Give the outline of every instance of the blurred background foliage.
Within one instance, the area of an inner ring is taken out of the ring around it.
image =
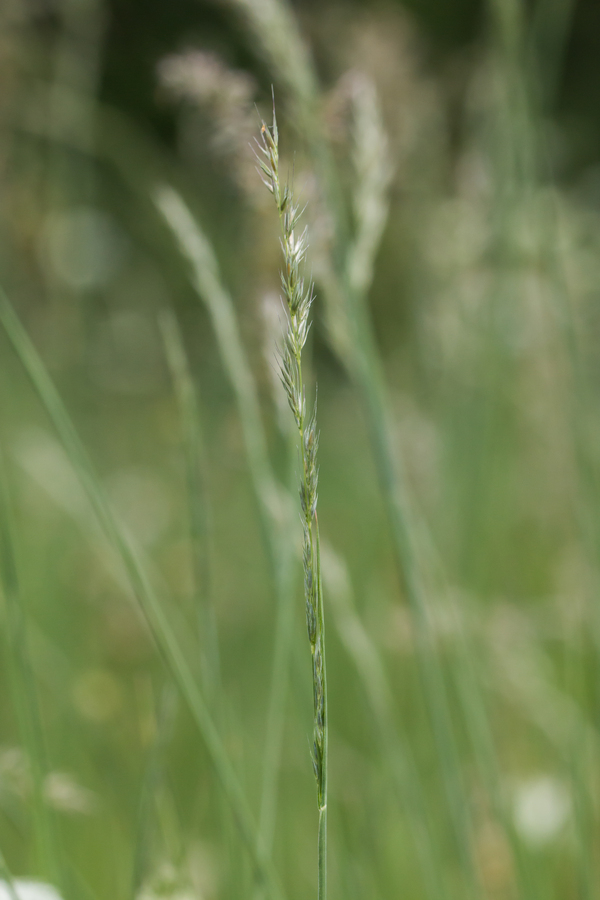
[[[248,147],[275,91],[286,161],[305,197],[318,300],[311,347],[313,376],[319,383],[321,528],[326,539],[331,749],[331,898],[422,898],[432,869],[450,898],[591,898],[599,895],[599,617],[600,160],[600,7],[595,0],[412,0],[295,2],[292,11],[318,76],[315,128],[300,111],[284,66],[295,55],[279,35],[280,60],[266,54],[251,13],[278,6],[264,0],[4,0],[0,9],[0,279],[66,404],[118,516],[149,562],[157,590],[254,810],[260,805],[277,603],[236,402],[209,313],[190,280],[190,268],[155,205],[156,188],[168,183],[184,197],[211,243],[235,310],[257,388],[274,470],[285,485],[292,465],[273,361],[279,326],[277,224]],[[35,688],[23,693],[4,579],[0,763],[0,847],[12,872],[52,880],[60,867],[65,898],[202,899],[256,896],[252,867],[200,736],[137,610],[120,559],[102,535],[73,467],[4,332],[0,337],[1,440],[10,528]],[[370,175],[357,158],[362,136],[368,150],[387,149],[390,166],[368,306],[386,380],[391,446],[405,469],[409,515],[427,601],[429,630],[454,740],[452,770],[436,737],[419,659],[420,639],[399,571],[359,390],[348,376],[325,309],[333,226],[321,199],[327,191],[315,160],[315,143],[330,147],[342,218],[350,235],[361,213],[352,205],[357,181]],[[316,812],[308,743],[312,725],[309,660],[297,566],[273,857],[288,898],[315,894]],[[198,428],[190,445],[177,387],[177,320],[194,386]],[[36,825],[36,798],[49,813],[55,850],[46,854]],[[39,702],[43,740],[26,742],[33,695]],[[368,110],[379,105],[388,142],[372,126]],[[419,815],[397,783],[418,785]]]

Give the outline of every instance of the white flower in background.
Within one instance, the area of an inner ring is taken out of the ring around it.
[[[513,816],[516,830],[526,842],[535,846],[543,846],[557,838],[565,825],[569,816],[571,807],[569,794],[564,784],[557,779],[550,776],[539,776],[523,782],[517,787],[514,796]]]
[[[20,900],[62,900],[57,891],[50,885],[40,882],[27,880],[15,879],[13,883],[14,892],[10,890],[5,881],[0,881],[0,900],[14,900],[15,895]]]
[[[58,811],[72,815],[89,815],[94,813],[98,806],[98,799],[92,791],[80,785],[70,773],[66,772],[55,771],[49,773],[44,780],[44,795],[49,804]]]

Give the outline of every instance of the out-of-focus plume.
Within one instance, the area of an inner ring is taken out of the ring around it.
[[[251,75],[244,71],[230,69],[217,54],[192,49],[165,57],[159,63],[157,69],[159,84],[166,97],[181,104],[187,117],[187,124],[195,134],[197,128],[189,120],[199,113],[209,120],[208,144],[213,153],[223,155],[227,158],[228,172],[233,173],[241,188],[255,181],[253,163],[248,152],[248,145],[255,131],[256,115],[253,104],[256,91],[256,85]]]
[[[353,147],[353,160],[355,172],[355,183],[353,201],[356,232],[354,241],[349,248],[347,264],[349,285],[361,297],[369,290],[373,277],[374,262],[388,215],[389,199],[389,189],[393,173],[393,167],[390,157],[388,136],[383,123],[376,88],[371,79],[359,73],[355,73],[352,79]]]

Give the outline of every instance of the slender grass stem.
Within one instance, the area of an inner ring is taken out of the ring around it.
[[[322,582],[320,538],[317,515],[315,509],[316,535],[317,574],[317,582],[319,594],[318,610],[319,626],[323,648],[322,678],[323,704],[323,731],[322,764],[323,771],[322,782],[322,801],[319,808],[318,850],[318,900],[325,900],[327,893],[327,810],[328,782],[328,701],[326,664],[325,643],[325,627]]]
[[[282,183],[279,168],[279,133],[273,104],[273,125],[268,127],[263,121],[256,155],[262,180],[273,196],[279,213],[284,267],[281,274],[283,294],[287,308],[287,326],[280,358],[280,375],[298,431],[301,470],[300,483],[301,518],[304,532],[303,554],[307,627],[312,656],[314,721],[313,742],[313,765],[317,783],[318,821],[318,899],[325,900],[327,893],[327,792],[328,770],[328,729],[325,630],[317,504],[318,466],[317,457],[319,439],[316,420],[317,405],[315,401],[312,413],[308,413],[301,355],[310,329],[309,317],[314,297],[313,283],[305,279],[303,271],[308,246],[307,229],[299,232],[299,223],[302,211],[294,196],[292,186]]]
[[[214,706],[221,685],[220,656],[215,609],[212,600],[212,581],[210,567],[210,542],[211,528],[202,431],[197,397],[181,333],[175,317],[171,311],[163,311],[159,322],[163,336],[167,360],[171,373],[184,434],[184,448],[192,548],[193,594],[193,607],[192,614],[197,623],[201,648],[203,681],[208,698]]]
[[[472,857],[469,816],[465,806],[456,740],[441,668],[435,650],[424,598],[417,574],[408,521],[407,502],[389,424],[389,405],[372,325],[364,305],[369,284],[367,278],[357,276],[354,288],[348,281],[352,268],[342,250],[348,230],[341,206],[338,202],[339,192],[328,146],[318,119],[316,98],[317,86],[309,56],[306,52],[296,54],[294,66],[288,66],[276,49],[285,29],[285,41],[296,47],[302,45],[296,22],[282,11],[285,5],[279,0],[270,0],[259,12],[244,0],[234,1],[253,24],[253,29],[259,37],[265,54],[292,90],[294,101],[302,112],[300,122],[311,121],[307,132],[309,146],[335,228],[329,271],[330,296],[342,301],[334,309],[347,319],[339,332],[349,339],[335,349],[362,397],[368,419],[371,442],[382,494],[388,515],[396,560],[404,590],[416,624],[419,665],[431,718],[450,814],[462,864],[474,896],[478,894],[477,878]],[[281,191],[278,202],[287,202],[290,196]],[[378,241],[370,242],[369,253],[374,254]],[[269,181],[268,160],[265,156],[267,167],[263,174]],[[360,272],[367,271],[369,264],[366,260]],[[265,126],[261,135],[270,135]]]

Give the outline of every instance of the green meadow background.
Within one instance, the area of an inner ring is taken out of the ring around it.
[[[595,0],[295,0],[4,0],[0,7],[0,859],[4,876],[52,882],[66,900],[209,900],[316,897],[316,791],[310,756],[312,709],[310,657],[304,618],[294,436],[275,370],[284,313],[278,301],[280,252],[275,208],[256,171],[251,146],[275,96],[284,164],[305,204],[316,298],[309,348],[309,396],[317,380],[320,441],[319,507],[327,629],[330,739],[329,894],[331,900],[588,900],[600,896],[600,469],[600,8]]]

